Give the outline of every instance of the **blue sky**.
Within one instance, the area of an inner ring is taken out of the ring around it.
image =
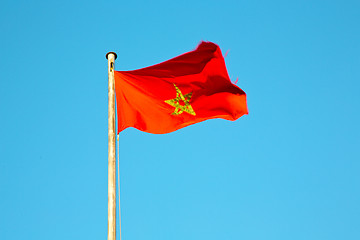
[[[360,72],[360,1],[233,1],[49,1],[16,1],[2,0],[0,10],[0,237],[4,240],[21,239],[105,239],[107,235],[107,61],[104,55],[109,51],[117,52],[116,70],[128,70],[149,66],[194,49],[201,40],[213,41],[229,53],[225,59],[230,77],[247,93],[250,114],[234,122],[219,120],[205,121],[166,135],[153,135],[129,128],[120,134],[120,151],[122,234],[123,240],[157,239],[182,239],[277,240],[360,239],[360,140],[359,88]]]

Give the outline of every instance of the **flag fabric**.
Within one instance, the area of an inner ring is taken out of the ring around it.
[[[159,134],[168,133],[179,129],[189,125],[210,119],[220,118],[234,121],[243,115],[248,113],[245,92],[230,81],[222,54],[219,46],[211,42],[201,42],[196,49],[192,51],[156,65],[136,70],[128,71],[115,71],[115,86],[118,121],[118,133],[130,126],[145,132]]]

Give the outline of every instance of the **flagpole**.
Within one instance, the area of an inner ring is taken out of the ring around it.
[[[108,60],[108,240],[116,240],[116,184],[115,151],[115,96],[114,66],[114,62],[117,57],[116,53],[110,52],[105,55]]]

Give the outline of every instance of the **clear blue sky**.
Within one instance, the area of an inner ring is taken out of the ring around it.
[[[211,1],[26,1],[2,0],[0,11],[0,240],[30,239],[107,239],[107,61],[104,55],[109,51],[117,52],[116,70],[135,69],[155,64],[191,50],[203,39],[218,43],[224,52],[230,50],[226,60],[229,74],[247,94],[250,114],[236,121],[212,120],[197,124],[167,135],[152,135],[130,128],[121,133],[120,144],[122,223],[122,240],[189,240],[196,239],[219,240],[317,240],[360,239],[360,93],[360,1],[279,1],[243,1],[239,0]]]

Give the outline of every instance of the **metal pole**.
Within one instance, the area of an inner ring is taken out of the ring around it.
[[[108,240],[116,240],[116,184],[115,151],[115,96],[114,66],[114,62],[117,57],[116,53],[110,52],[105,55],[108,60]]]

